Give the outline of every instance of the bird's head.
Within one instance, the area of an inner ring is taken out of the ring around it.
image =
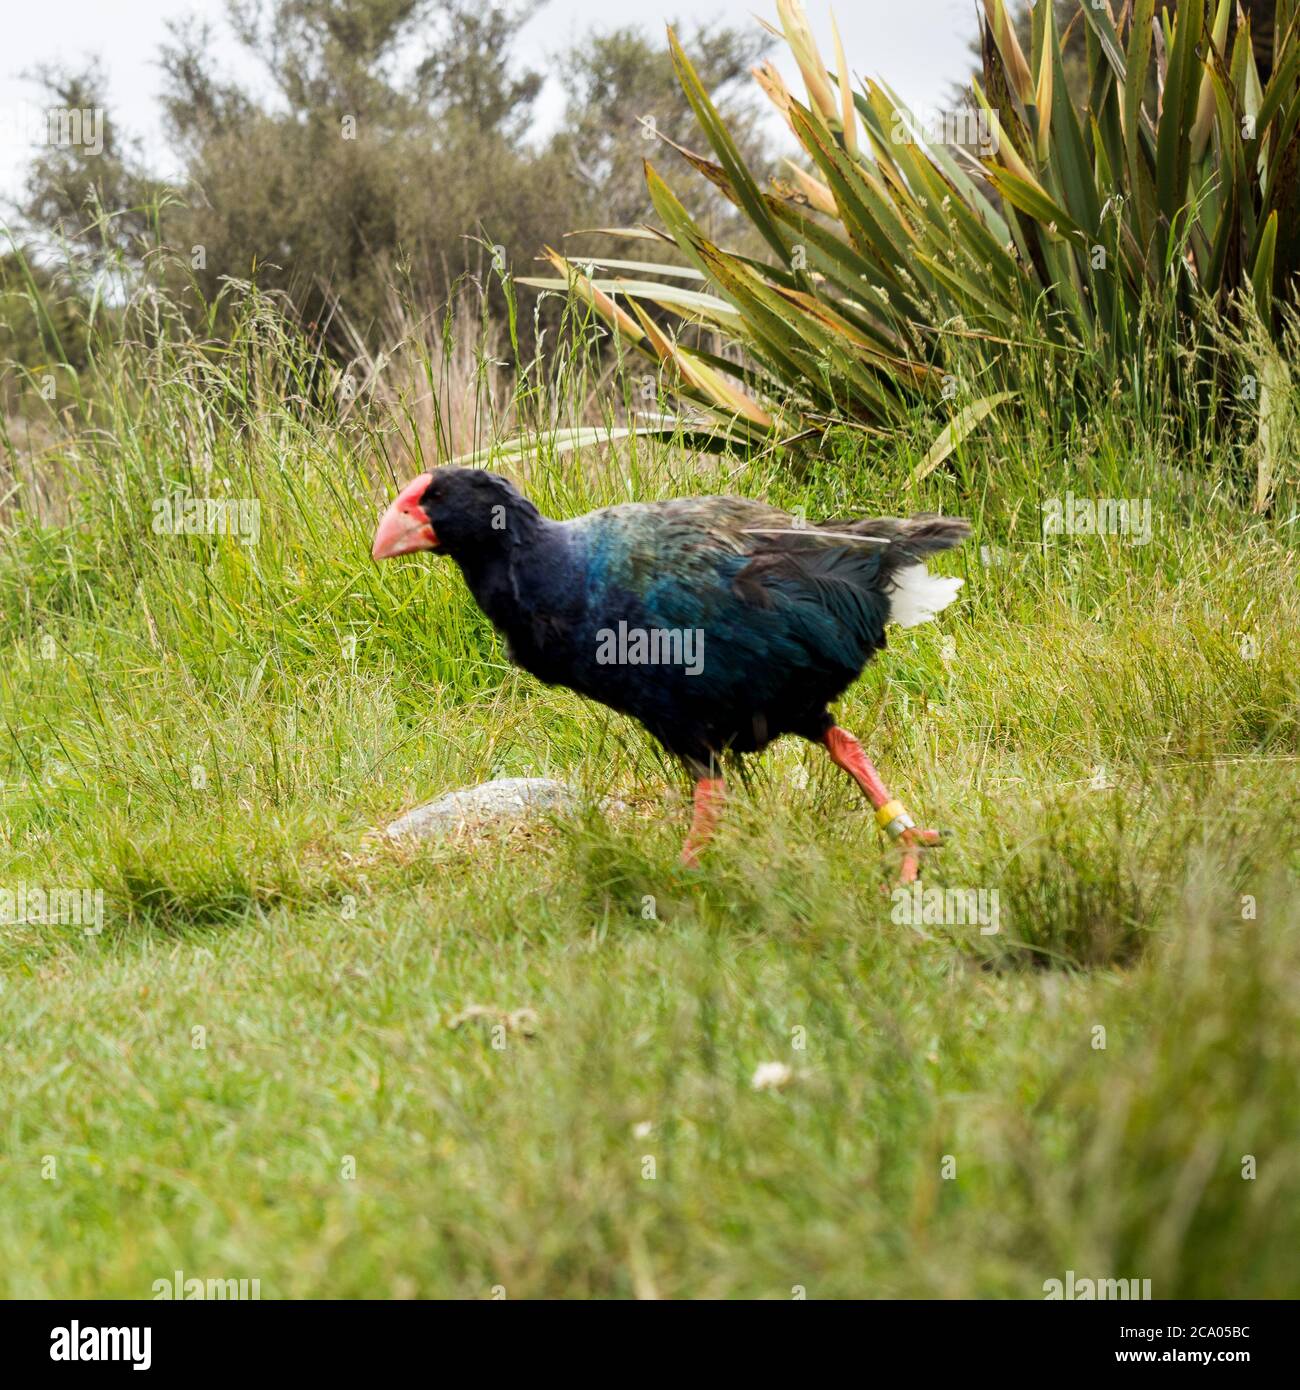
[[[519,530],[537,518],[536,510],[503,478],[480,469],[447,467],[421,474],[405,486],[380,520],[371,552],[376,561],[427,549],[468,563],[496,552],[511,540],[519,538]]]

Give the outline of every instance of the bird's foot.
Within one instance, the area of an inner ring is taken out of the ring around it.
[[[725,784],[722,778],[698,778],[695,786],[693,817],[691,827],[678,862],[685,869],[696,870],[700,867],[699,854],[712,837],[725,799]]]
[[[921,855],[924,849],[936,847],[942,844],[945,837],[943,831],[913,826],[904,829],[896,836],[896,842],[902,849],[902,854],[899,881],[904,884],[915,882],[919,875]]]
[[[919,875],[922,850],[939,845],[944,837],[941,831],[916,826],[910,815],[899,801],[890,799],[878,807],[876,817],[878,825],[902,850],[900,881],[905,884],[914,882]]]

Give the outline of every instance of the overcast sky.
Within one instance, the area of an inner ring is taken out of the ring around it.
[[[191,15],[210,19],[221,28],[225,0],[59,0],[55,5],[4,0],[4,45],[0,50],[0,203],[17,195],[31,147],[28,134],[39,89],[22,75],[36,66],[57,62],[78,65],[87,57],[98,55],[109,76],[109,113],[144,140],[150,166],[165,174],[175,170],[159,129],[157,102],[160,80],[155,57],[168,20]],[[922,108],[943,105],[950,83],[968,72],[967,44],[975,31],[975,0],[840,0],[834,7],[853,73],[883,77],[909,105]],[[776,22],[774,0],[596,0],[552,0],[528,28],[525,57],[537,67],[589,28],[634,24],[660,29],[669,19],[717,17],[736,25],[756,24],[755,14]],[[831,58],[827,0],[807,0],[806,7],[825,57]],[[248,76],[247,61],[224,32],[217,52],[231,74]],[[558,88],[552,80],[540,105],[543,124],[554,121],[561,103]],[[775,55],[793,85],[797,75],[780,50]]]

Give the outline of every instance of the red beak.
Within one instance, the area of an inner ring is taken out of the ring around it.
[[[372,556],[376,561],[420,550],[436,549],[439,543],[434,530],[420,505],[420,500],[432,479],[431,473],[427,472],[420,475],[405,487],[380,520],[373,542]]]

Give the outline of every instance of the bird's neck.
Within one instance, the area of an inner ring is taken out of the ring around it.
[[[497,544],[465,555],[453,554],[478,605],[497,628],[509,634],[522,620],[527,621],[540,605],[544,611],[551,601],[550,588],[559,568],[563,566],[565,551],[559,526],[528,505],[510,514]]]
[[[500,628],[514,606],[513,594],[515,587],[512,575],[512,562],[509,550],[503,548],[484,554],[476,554],[471,557],[454,557],[477,604],[494,625]]]

